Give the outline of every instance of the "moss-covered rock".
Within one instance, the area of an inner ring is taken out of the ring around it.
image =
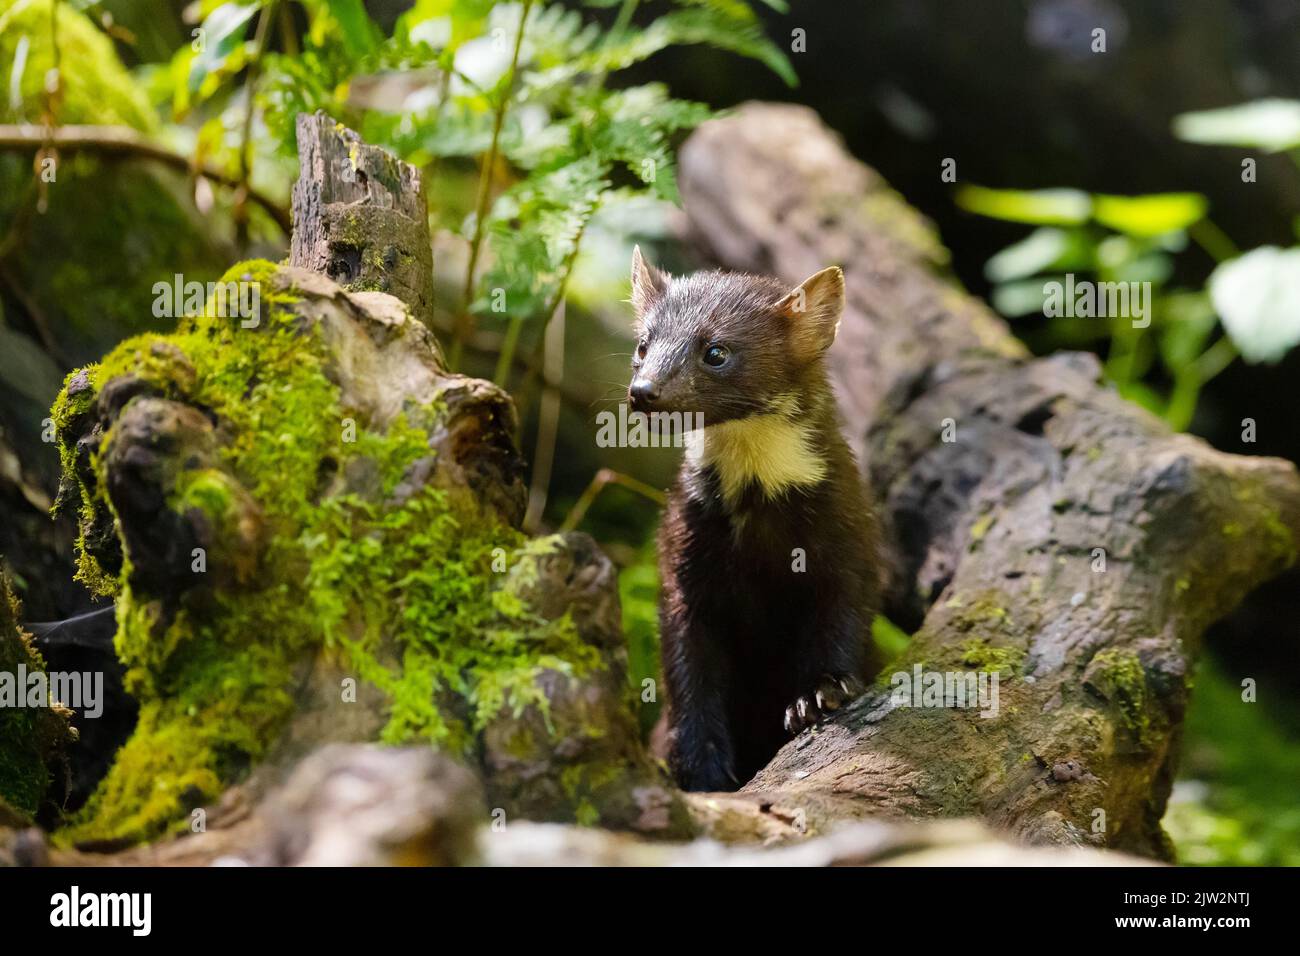
[[[141,707],[139,724],[97,792],[62,838],[69,841],[135,841],[185,825],[185,814],[264,761],[289,758],[324,740],[425,741],[485,768],[489,793],[513,813],[668,831],[686,819],[639,744],[627,691],[613,568],[582,536],[529,541],[516,528],[524,494],[509,399],[487,383],[447,373],[431,335],[393,298],[377,293],[348,293],[318,274],[248,262],[222,280],[257,283],[263,308],[254,328],[209,310],[169,336],[145,335],[124,342],[99,364],[71,375],[53,411],[65,468],[62,506],[79,508],[83,581],[118,598],[117,650]],[[541,787],[559,796],[546,802],[530,799]]]
[[[62,618],[84,608],[85,595],[64,573],[70,546],[68,522],[51,526],[45,516],[49,504],[33,499],[51,495],[58,474],[43,435],[45,413],[58,388],[60,369],[97,359],[125,337],[145,331],[171,331],[176,320],[153,312],[153,284],[180,274],[199,282],[217,278],[230,259],[223,216],[201,217],[192,202],[186,177],[151,162],[120,158],[102,161],[92,152],[58,153],[51,182],[36,177],[30,151],[0,151],[0,231],[15,237],[0,285],[0,311],[4,316],[0,354],[0,444],[12,449],[26,485],[37,490],[24,501],[7,480],[14,469],[0,466],[0,500],[11,521],[0,521],[0,551],[7,555],[27,611],[38,619]],[[57,4],[57,31],[62,71],[54,118],[60,124],[97,124],[129,127],[148,135],[157,131],[157,116],[144,91],[120,61],[108,36],[72,3]],[[20,97],[0,96],[0,123],[37,123],[43,115],[45,77],[55,63],[51,32],[51,0],[0,0],[0,72],[9,93],[15,85]]]

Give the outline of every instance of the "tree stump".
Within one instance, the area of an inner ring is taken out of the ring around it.
[[[322,112],[299,115],[296,126],[301,176],[294,185],[292,200],[293,224],[290,264],[329,277],[350,291],[383,291],[400,298],[418,320],[428,323],[432,316],[433,296],[432,255],[426,205],[419,170],[380,148],[363,143],[357,135]]]

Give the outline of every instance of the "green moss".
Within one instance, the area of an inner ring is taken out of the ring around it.
[[[344,440],[347,410],[327,372],[325,348],[294,310],[295,293],[280,286],[271,263],[244,263],[223,278],[262,281],[262,323],[255,331],[209,313],[189,320],[172,337],[147,336],[121,344],[94,373],[97,383],[127,371],[144,377],[160,391],[212,412],[220,426],[219,467],[181,471],[169,489],[168,506],[182,512],[197,508],[219,529],[239,515],[235,494],[252,493],[265,532],[260,562],[242,589],[193,590],[172,613],[151,595],[135,593],[126,570],[120,579],[118,653],[127,668],[127,686],[142,702],[140,723],[101,786],[62,840],[141,839],[184,824],[187,809],[212,799],[264,753],[290,717],[300,664],[322,650],[386,693],[390,711],[380,739],[393,744],[422,740],[464,754],[473,747],[476,734],[497,714],[547,704],[535,676],[545,668],[578,675],[601,665],[598,650],[581,642],[568,615],[548,621],[533,612],[522,593],[536,578],[536,563],[556,545],[546,538],[534,542],[480,510],[468,492],[402,484],[414,465],[432,455],[430,437],[444,414],[438,405],[410,406],[383,432],[355,423],[355,441]],[[509,574],[492,572],[495,550],[505,549]],[[350,483],[358,473],[370,476],[362,492]]]
[[[1095,655],[1089,666],[1090,681],[1118,706],[1123,724],[1144,747],[1149,740],[1151,728],[1148,707],[1148,692],[1146,676],[1139,658],[1134,653],[1115,649],[1106,649]]]
[[[85,16],[67,3],[58,3],[58,37],[62,67],[59,122],[63,124],[99,123],[128,126],[150,132],[157,124],[147,98],[118,59],[110,39]],[[28,39],[28,54],[19,85],[24,110],[17,113],[11,108],[9,96],[0,99],[0,123],[34,122],[39,115],[46,73],[54,66],[54,53],[50,40],[51,0],[0,0],[0,67],[8,90],[17,46],[22,36]]]
[[[972,525],[970,531],[970,540],[974,543],[981,541],[985,536],[997,518],[991,513],[980,516]]]
[[[0,707],[0,807],[5,805],[34,817],[48,801],[57,802],[51,795],[56,770],[67,771],[62,764],[63,747],[74,737],[67,724],[68,711],[50,702],[51,706],[41,707],[10,706]],[[45,663],[30,638],[19,626],[20,610],[6,574],[0,570],[0,672],[17,677],[19,666],[24,667],[29,675],[45,669]],[[17,693],[26,695],[27,686],[17,685]]]
[[[1013,623],[1006,605],[1005,595],[996,591],[986,591],[970,597],[957,592],[945,603],[947,608],[958,612],[954,618],[954,624],[962,630],[987,630],[991,625],[1001,629],[1009,629]]]
[[[990,645],[986,639],[972,639],[960,644],[961,663],[967,667],[982,671],[1005,671],[1012,675],[1019,673],[1024,661],[1025,654],[1020,649]]]

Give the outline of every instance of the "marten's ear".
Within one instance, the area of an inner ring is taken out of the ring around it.
[[[781,303],[779,308],[791,321],[791,348],[799,359],[810,360],[828,349],[834,341],[845,302],[845,286],[843,272],[839,267],[830,267],[812,275],[791,292]]]
[[[667,288],[669,280],[667,275],[645,261],[640,252],[639,246],[635,246],[633,251],[631,275],[632,285],[632,302],[638,317],[643,316],[663,295]]]

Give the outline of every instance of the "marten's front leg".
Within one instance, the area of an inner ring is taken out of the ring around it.
[[[803,663],[801,685],[808,689],[787,706],[784,716],[784,728],[793,735],[820,722],[865,692],[864,678],[874,659],[868,652],[868,625],[852,607],[846,605],[818,615],[810,632],[807,644],[810,650]]]
[[[726,716],[725,695],[730,682],[726,664],[716,640],[696,623],[665,614],[661,618],[664,668],[668,694],[670,764],[680,786],[687,791],[730,791],[740,786],[735,771],[734,744]]]

